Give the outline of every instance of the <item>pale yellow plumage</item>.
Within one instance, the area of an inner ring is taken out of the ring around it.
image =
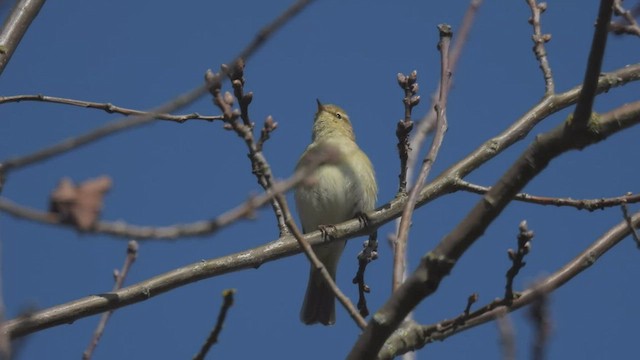
[[[295,192],[295,201],[304,232],[316,231],[320,225],[329,225],[339,223],[374,209],[377,195],[377,188],[372,164],[364,152],[357,146],[351,124],[347,115],[342,109],[334,105],[323,105],[318,100],[318,110],[314,121],[312,141],[299,160],[297,168],[303,167],[318,148],[330,147],[338,151],[338,161],[319,167],[313,175],[312,180],[298,187]],[[318,271],[311,268],[309,281],[301,313],[301,320],[307,324],[320,323],[327,325],[335,323],[335,304],[334,295]],[[331,275],[335,279],[338,262],[346,242],[340,241],[330,244],[314,247],[315,252]]]

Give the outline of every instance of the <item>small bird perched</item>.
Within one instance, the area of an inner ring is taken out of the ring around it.
[[[314,231],[323,225],[337,224],[374,209],[377,196],[377,186],[372,165],[369,159],[356,143],[354,133],[348,115],[340,107],[333,105],[324,105],[317,99],[318,109],[314,119],[312,142],[301,156],[296,169],[305,166],[318,149],[331,148],[338,153],[337,161],[318,167],[312,176],[312,180],[297,187],[295,191],[296,207],[305,233]],[[308,324],[320,323],[330,325],[335,323],[335,296],[320,273],[312,265],[305,297],[300,316],[303,323]],[[334,280],[335,279],[338,262],[347,241],[339,241],[313,247],[314,251]]]

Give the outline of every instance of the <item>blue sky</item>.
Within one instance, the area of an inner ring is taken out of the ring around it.
[[[424,114],[439,77],[438,23],[450,23],[456,31],[468,3],[404,1],[372,3],[330,0],[316,2],[280,32],[246,64],[246,89],[254,92],[251,114],[259,125],[270,114],[280,125],[264,149],[276,178],[288,177],[309,140],[316,99],[340,105],[349,112],[360,144],[375,165],[380,192],[378,206],[392,199],[397,188],[398,158],[395,148],[395,123],[403,116],[402,93],[396,83],[396,74],[417,69],[423,102],[414,110],[417,116]],[[289,5],[290,1],[184,2],[113,2],[64,1],[46,3],[1,77],[0,95],[40,94],[116,104],[125,107],[148,110],[201,83],[205,71],[233,58],[263,26]],[[115,182],[106,200],[102,218],[144,225],[167,225],[212,218],[260,191],[251,172],[243,142],[217,122],[158,122],[101,140],[78,150],[11,173],[1,196],[31,207],[46,209],[49,193],[63,176],[79,181],[105,174]],[[360,331],[341,308],[335,327],[306,327],[297,320],[308,272],[307,259],[299,255],[247,270],[198,282],[115,312],[95,355],[94,359],[189,358],[198,350],[216,319],[223,289],[237,288],[236,303],[230,311],[219,343],[211,350],[210,358],[344,358]],[[431,179],[506,127],[541,99],[545,86],[531,47],[530,12],[525,2],[484,2],[456,71],[448,108],[449,128]],[[513,203],[462,259],[434,296],[419,305],[415,317],[424,324],[455,316],[463,310],[469,293],[478,292],[482,305],[503,294],[504,274],[509,266],[506,250],[515,246],[518,223],[525,218],[536,234],[527,264],[515,282],[520,290],[569,261],[622,217],[619,209],[591,212]],[[112,269],[122,266],[127,240],[79,234],[69,229],[37,224],[0,214],[3,295],[9,318],[31,305],[42,309],[112,288]],[[635,244],[629,238],[551,297],[553,332],[548,349],[550,358],[628,358],[636,352],[640,264]],[[638,167],[632,160],[640,131],[635,127],[596,146],[561,156],[524,190],[533,194],[578,198],[610,197],[637,191]],[[254,221],[242,221],[212,236],[168,242],[141,241],[139,257],[125,283],[132,284],[188,264],[261,245],[278,237],[273,215],[265,208]],[[0,105],[0,159],[25,154],[115,120],[119,116],[61,105],[28,102]],[[547,50],[559,93],[582,82],[598,3],[575,0],[551,3],[543,17],[543,31],[553,34]],[[459,193],[439,199],[416,211],[410,238],[410,266],[447,234],[476,202],[478,195]],[[19,354],[20,359],[79,358],[99,318],[94,316],[28,336]],[[490,359],[501,356],[496,326],[492,322],[422,349],[418,357],[462,359],[474,354]],[[543,121],[528,137],[466,178],[481,185],[492,185],[536,135],[561,123],[571,110],[566,110]],[[376,309],[389,297],[392,255],[385,241],[393,226],[380,228],[381,257],[368,268],[369,308]],[[603,67],[606,72],[637,61],[638,38],[610,37]],[[358,291],[351,283],[362,238],[349,242],[338,273],[338,284],[355,302]],[[597,99],[594,110],[603,112],[637,99],[638,84],[631,84],[624,89],[615,89]],[[519,357],[528,357],[532,330],[523,311],[513,313]],[[204,97],[179,113],[219,114],[208,97]]]

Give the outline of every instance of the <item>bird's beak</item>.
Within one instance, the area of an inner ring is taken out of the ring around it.
[[[318,98],[317,100],[316,98],[318,108],[318,112],[319,112],[323,109],[323,105]]]

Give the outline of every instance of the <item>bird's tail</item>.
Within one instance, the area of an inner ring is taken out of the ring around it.
[[[323,278],[321,273],[312,266],[310,273],[309,280],[300,316],[302,322],[308,325],[320,322],[324,325],[333,325],[335,322],[335,297],[333,292]],[[332,276],[335,280],[335,271]]]

